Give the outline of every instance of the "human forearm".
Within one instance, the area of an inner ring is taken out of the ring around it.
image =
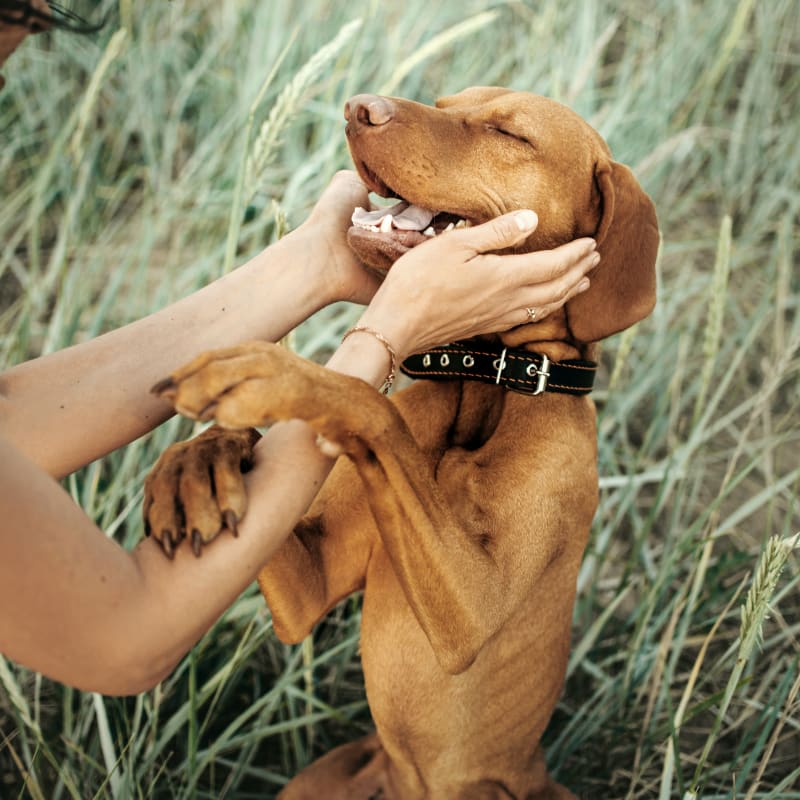
[[[137,643],[128,650],[130,685],[113,693],[128,693],[147,690],[170,673],[178,662],[254,579],[261,568],[284,542],[308,507],[330,471],[333,461],[319,453],[312,433],[301,423],[294,422],[274,426],[256,446],[256,467],[245,478],[249,501],[248,512],[239,524],[237,539],[228,534],[219,537],[196,559],[189,547],[177,547],[173,561],[167,560],[154,538],[143,541],[133,553],[141,579],[137,584],[140,600],[129,627],[140,632]],[[146,636],[138,621],[139,615],[148,622],[149,631]]]
[[[150,385],[202,350],[227,346],[250,339],[276,340],[330,300],[335,289],[324,283],[314,242],[301,228],[224,278],[148,317],[80,345],[17,366],[0,375],[0,432],[50,474],[60,477],[149,431],[172,413],[171,407],[148,392]]]
[[[0,492],[6,512],[0,533],[0,652],[63,683],[109,694],[129,694],[147,689],[163,678],[254,578],[258,570],[289,533],[325,478],[330,462],[319,454],[308,431],[297,422],[270,430],[257,456],[257,466],[247,478],[252,495],[251,512],[241,525],[239,538],[221,537],[197,561],[186,547],[179,550],[174,561],[167,561],[153,540],[146,540],[131,554],[103,535],[59,486],[1,439]]]
[[[255,447],[255,468],[244,476],[250,506],[239,526],[239,536],[221,535],[196,560],[187,546],[177,547],[172,561],[166,559],[154,539],[145,540],[131,554],[103,535],[52,479],[0,438],[0,504],[10,510],[0,526],[0,603],[7,611],[0,619],[0,652],[57,680],[82,688],[110,694],[128,694],[146,690],[162,679],[231,604],[290,533],[326,478],[333,461],[320,453],[312,433],[304,424],[296,421],[274,425]],[[385,350],[367,337],[352,337],[335,356],[334,367],[379,386],[389,365]]]

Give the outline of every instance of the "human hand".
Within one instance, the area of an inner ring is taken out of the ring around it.
[[[517,246],[535,230],[539,218],[531,211],[515,211],[477,226],[453,230],[417,246],[395,262],[359,323],[380,331],[393,345],[400,359],[437,345],[486,333],[504,331],[531,320],[527,308],[535,309],[535,320],[539,322],[590,285],[585,274],[596,266],[600,258],[593,239],[581,238],[552,250],[500,255],[496,251]]]
[[[199,557],[203,546],[213,540],[225,527],[236,537],[238,523],[246,511],[247,499],[243,477],[253,464],[253,449],[261,435],[254,429],[228,430],[213,426],[191,440],[174,444],[164,451],[145,479],[143,513],[146,534],[151,535],[158,541],[167,556],[172,558],[175,549],[183,539],[189,537],[194,554]]]
[[[343,170],[336,173],[316,204],[308,218],[291,236],[304,243],[321,272],[320,278],[331,301],[342,300],[365,304],[370,301],[381,282],[375,275],[364,268],[347,243],[347,231],[350,226],[353,209],[358,206],[370,207],[367,189],[355,172]]]

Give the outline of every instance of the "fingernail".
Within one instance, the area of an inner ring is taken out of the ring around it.
[[[519,230],[523,231],[532,230],[536,225],[538,221],[537,215],[532,210],[522,210],[514,214],[515,221]]]
[[[598,252],[594,252],[590,259],[590,265],[595,266],[600,262],[601,258],[600,254]]]
[[[581,293],[587,290],[590,286],[590,282],[588,278],[583,278],[579,283],[576,288],[576,293]]]

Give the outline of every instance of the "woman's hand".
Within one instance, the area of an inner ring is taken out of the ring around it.
[[[586,273],[597,265],[599,258],[593,239],[583,238],[554,249],[521,254],[497,254],[492,252],[515,246],[533,233],[539,220],[532,211],[515,211],[474,227],[452,230],[416,247],[396,261],[359,323],[377,329],[394,345],[400,359],[433,346],[486,333],[504,331],[532,320],[528,308],[535,312],[535,322],[540,321],[590,285]]]
[[[355,172],[343,170],[335,174],[330,183],[317,202],[307,220],[289,236],[302,243],[321,272],[320,277],[326,294],[331,301],[344,300],[366,305],[371,300],[380,283],[379,279],[364,268],[347,243],[347,232],[351,224],[351,217],[356,206],[370,207],[367,189]]]

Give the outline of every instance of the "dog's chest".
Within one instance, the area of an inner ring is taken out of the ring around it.
[[[503,412],[506,391],[500,387],[474,382],[460,381],[442,382],[420,381],[394,396],[395,402],[405,422],[421,449],[436,460],[450,448],[457,447],[474,450],[485,444],[495,431]]]

